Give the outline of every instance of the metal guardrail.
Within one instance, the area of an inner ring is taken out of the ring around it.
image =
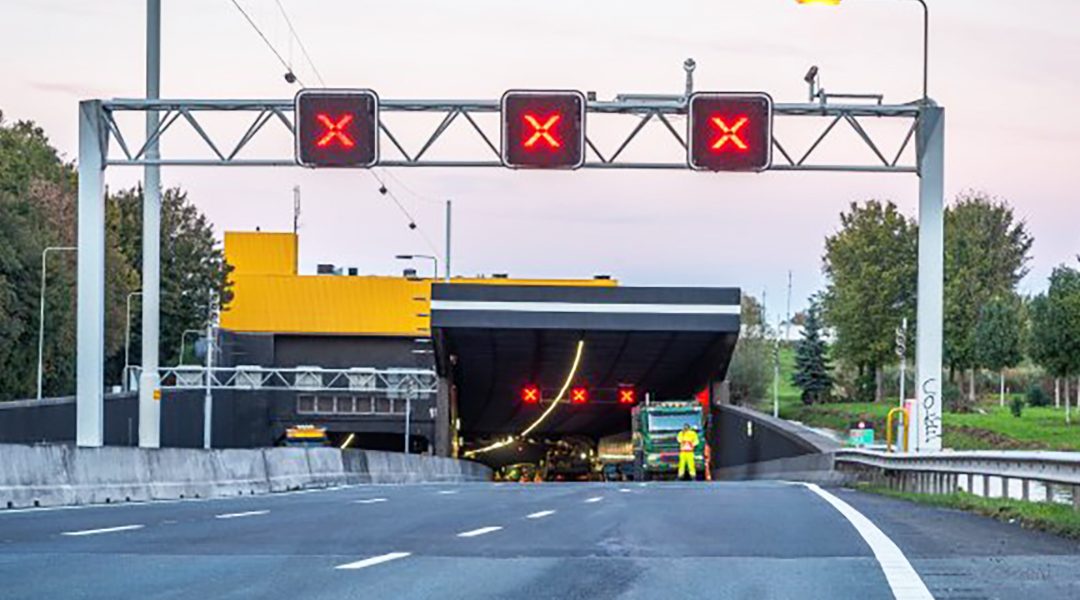
[[[1080,512],[1080,453],[1067,452],[1011,451],[965,451],[911,454],[892,454],[863,450],[843,449],[835,453],[835,465],[838,470],[855,474],[861,479],[893,488],[917,493],[946,494],[961,490],[991,497],[996,482],[998,490],[997,496],[1028,501],[1060,501],[1071,496],[1072,506]],[[1042,498],[1036,498],[1039,487],[1043,490]]]
[[[331,369],[316,367],[277,368],[254,366],[217,367],[213,368],[191,365],[159,369],[161,389],[170,390],[219,390],[252,391],[257,390],[318,392],[323,391],[364,393],[396,398],[417,397],[437,394],[438,385],[436,371],[424,369],[385,369],[367,368]],[[134,379],[138,380],[137,367]]]

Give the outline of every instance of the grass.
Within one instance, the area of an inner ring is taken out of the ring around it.
[[[962,492],[943,495],[919,494],[894,490],[886,487],[863,484],[858,484],[855,489],[927,505],[968,511],[1010,523],[1018,523],[1026,528],[1039,530],[1075,539],[1080,539],[1080,513],[1068,505],[1028,502],[996,498],[985,498]]]
[[[944,447],[962,450],[993,449],[1031,449],[1080,451],[1080,411],[1074,417],[1074,425],[1065,425],[1064,410],[1051,407],[1024,407],[1021,418],[1014,417],[1009,410],[1008,403],[1013,395],[1007,398],[1005,407],[1000,407],[995,394],[977,407],[982,412],[966,413],[943,413]],[[898,398],[887,399],[880,403],[831,403],[808,406],[802,404],[799,391],[791,382],[791,374],[794,369],[794,350],[790,347],[781,349],[780,360],[781,364],[779,392],[781,417],[802,422],[808,425],[845,432],[858,420],[869,420],[883,440],[887,412],[898,404]],[[772,388],[770,384],[768,398],[756,407],[763,411],[772,412]]]

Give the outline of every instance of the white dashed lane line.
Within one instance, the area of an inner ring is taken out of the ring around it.
[[[269,510],[257,510],[253,511],[249,511],[233,513],[228,513],[215,515],[215,519],[230,519],[264,515],[269,513]]]
[[[410,556],[410,552],[394,552],[390,553],[336,566],[335,569],[342,570],[355,570],[369,567]]]
[[[361,504],[375,504],[389,501],[385,498],[369,498],[365,499],[355,500],[354,503]]]
[[[437,493],[441,495],[453,495],[458,493],[458,491],[456,490],[441,490],[437,492]]]
[[[475,537],[501,530],[502,526],[488,526],[464,532],[458,533],[456,537],[467,538]]]
[[[546,517],[551,515],[555,513],[555,510],[544,510],[527,515],[526,518],[531,519],[538,519]]]
[[[603,496],[596,496],[598,497],[593,497],[589,498],[584,501],[586,503],[594,503],[599,502],[603,500]]]
[[[619,488],[618,492],[619,491],[621,493],[630,493],[632,490],[628,488]]]
[[[105,528],[97,529],[62,532],[62,535],[75,537],[101,534],[125,531],[136,530],[145,527],[141,524],[137,524],[133,525],[128,525]]]

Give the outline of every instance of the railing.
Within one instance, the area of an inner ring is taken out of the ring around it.
[[[159,388],[166,390],[202,390],[208,387],[212,390],[257,391],[351,392],[377,395],[393,398],[412,398],[437,394],[438,378],[434,370],[390,368],[386,369],[366,368],[330,369],[315,367],[275,368],[256,366],[214,367],[208,371],[205,367],[190,365],[159,369],[160,379]],[[138,379],[137,371],[134,378]]]
[[[964,451],[918,454],[892,454],[863,450],[840,450],[835,453],[836,470],[856,475],[861,480],[908,492],[932,494],[945,494],[962,491],[987,497],[1013,498],[1025,501],[1071,502],[1075,510],[1080,511],[1080,453],[1059,452],[987,451]]]

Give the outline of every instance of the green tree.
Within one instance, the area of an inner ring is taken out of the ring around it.
[[[1022,221],[1018,221],[1009,205],[980,192],[969,192],[961,195],[945,212],[945,258],[944,361],[950,368],[950,379],[954,380],[957,371],[969,370],[968,402],[975,403],[975,384],[974,369],[988,365],[981,364],[976,332],[980,311],[994,296],[1009,296],[1027,272],[1027,265],[1033,240]]]
[[[913,221],[900,213],[894,203],[871,200],[861,205],[852,203],[848,212],[841,213],[841,230],[826,239],[823,271],[829,280],[822,302],[824,320],[837,332],[833,350],[836,357],[857,369],[860,381],[873,378],[875,400],[880,400],[883,392],[882,367],[893,358],[894,328],[906,316],[913,324],[916,284],[917,228]]]
[[[1047,292],[1036,297],[1031,304],[1031,357],[1052,376],[1061,378],[1080,375],[1080,271],[1063,265],[1054,269]],[[1080,399],[1080,381],[1076,391]],[[1070,406],[1067,397],[1064,405]]]
[[[795,359],[795,371],[792,376],[793,384],[802,390],[802,401],[807,404],[825,401],[830,397],[833,384],[827,346],[821,335],[820,306],[815,298],[805,316],[801,340],[796,344]]]
[[[202,330],[217,304],[226,305],[232,297],[228,274],[231,269],[225,262],[222,248],[215,238],[212,226],[188,198],[186,192],[179,188],[165,189],[162,198],[160,342],[162,364],[174,364],[180,362],[181,337],[186,330]],[[110,222],[131,268],[141,273],[142,251],[142,213],[143,189],[139,186],[109,195],[108,200]],[[141,345],[141,311],[133,311],[132,340],[132,363],[136,365]]]
[[[771,345],[767,337],[767,329],[764,321],[763,308],[757,300],[749,295],[743,294],[741,301],[741,333],[730,364],[727,377],[729,384],[732,403],[741,404],[763,399],[766,395],[768,383],[771,375]]]
[[[980,366],[999,372],[999,405],[1005,407],[1004,370],[1016,366],[1023,359],[1022,344],[1022,324],[1021,311],[1022,305],[1019,298],[1014,295],[1008,296],[995,296],[981,308],[975,330],[975,343],[977,351],[977,360]]]

